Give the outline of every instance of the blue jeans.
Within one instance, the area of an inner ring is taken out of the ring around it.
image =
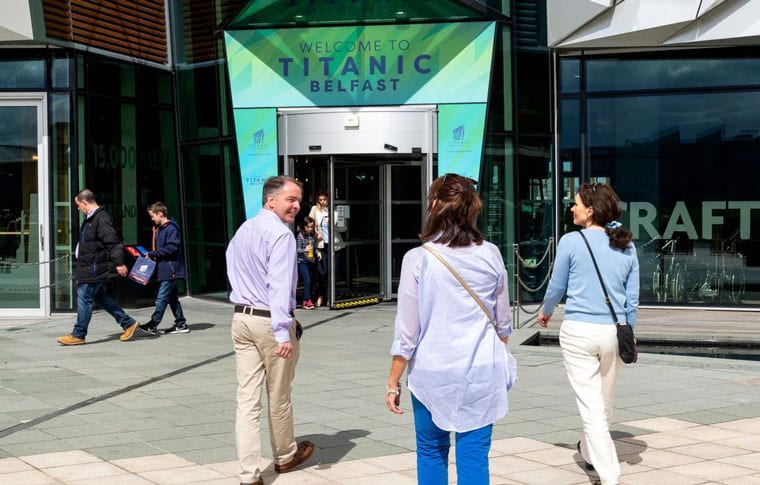
[[[321,254],[321,259],[318,259],[317,264],[317,274],[318,278],[317,285],[317,290],[318,296],[322,296],[326,303],[329,293],[329,289],[328,285],[329,281],[329,245],[324,243],[324,248],[316,250]]]
[[[107,287],[105,282],[96,282],[94,283],[79,283],[77,289],[77,321],[72,332],[73,336],[79,338],[85,338],[92,315],[94,302],[98,304],[113,317],[120,326],[125,329],[135,323],[135,319],[129,316],[112,297],[108,294]]]
[[[298,268],[303,284],[303,300],[308,301],[312,299],[311,296],[312,276],[314,263],[306,261],[298,261]]]
[[[156,299],[156,306],[151,318],[150,327],[158,327],[163,318],[168,303],[175,319],[175,325],[179,326],[183,326],[186,322],[181,305],[178,298],[176,279],[161,281]]]
[[[415,426],[417,450],[417,466],[418,484],[423,485],[448,485],[448,457],[450,446],[450,432],[440,429],[433,423],[431,414],[421,402],[411,395]],[[457,483],[471,485],[489,485],[489,470],[488,455],[491,445],[492,425],[488,425],[478,429],[463,433],[455,432],[456,446],[456,457]]]

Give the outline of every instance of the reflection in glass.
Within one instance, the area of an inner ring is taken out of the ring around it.
[[[41,89],[45,87],[45,61],[41,59],[26,59],[22,60],[5,60],[0,63],[0,89]]]
[[[580,59],[560,59],[560,72],[559,72],[561,87],[561,92],[566,93],[577,93],[580,89]]]
[[[588,92],[603,91],[613,91],[643,89],[661,89],[707,87],[754,85],[760,84],[760,59],[727,58],[729,59],[660,59],[638,60],[603,59],[589,60],[586,64],[587,86]],[[564,91],[565,75],[562,79]],[[577,92],[569,90],[565,92]]]
[[[54,229],[53,239],[55,246],[54,258],[57,260],[52,269],[53,296],[53,310],[68,310],[74,307],[71,252],[72,245],[71,234],[72,229],[71,184],[71,106],[69,94],[51,94],[50,127],[52,173],[56,174],[51,179],[52,191],[52,200],[54,209],[52,213],[52,225]]]
[[[335,290],[334,301],[348,300],[368,296],[380,296],[382,279],[381,272],[381,236],[382,220],[380,199],[381,175],[381,165],[369,163],[365,161],[336,161],[334,161],[335,194],[333,211],[340,205],[349,206],[350,218],[347,224],[347,230],[340,235],[345,243],[345,249],[335,252],[335,266],[333,270],[335,277]],[[337,230],[334,221],[332,229]]]
[[[687,304],[728,306],[757,303],[760,299],[760,203],[757,187],[757,155],[760,151],[760,127],[755,108],[760,100],[760,94],[750,91],[593,99],[588,100],[588,146],[591,177],[609,179],[624,202],[624,223],[632,230],[638,248],[641,267],[642,303]]]
[[[72,59],[70,58],[68,53],[64,53],[59,56],[54,56],[51,62],[50,74],[51,78],[51,84],[53,88],[69,88],[73,65]]]
[[[10,106],[0,105],[0,308],[40,308],[39,229],[40,219],[38,197],[38,163],[37,108],[33,106]]]
[[[185,148],[183,155],[185,175],[186,211],[187,257],[188,273],[194,275],[190,282],[192,292],[203,293],[227,289],[226,272],[218,270],[225,267],[225,252],[227,237],[220,222],[222,218],[224,206],[222,199],[226,191],[223,173],[224,162],[219,145],[213,144]]]

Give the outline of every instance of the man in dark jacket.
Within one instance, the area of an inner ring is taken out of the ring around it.
[[[84,344],[93,309],[93,304],[97,303],[112,316],[124,331],[120,337],[121,342],[132,338],[139,324],[134,318],[130,317],[107,292],[107,281],[117,274],[123,277],[128,276],[128,270],[124,262],[124,250],[108,213],[98,205],[92,190],[84,189],[75,196],[74,201],[79,211],[86,215],[75,251],[74,276],[78,283],[77,290],[77,321],[71,334],[57,339],[60,344],[69,346]]]
[[[140,326],[139,330],[152,335],[156,335],[167,305],[171,308],[176,323],[172,327],[163,330],[163,334],[174,334],[189,333],[190,329],[186,322],[178,296],[176,284],[178,279],[186,278],[183,257],[181,233],[177,223],[168,217],[168,207],[160,201],[150,205],[147,210],[154,224],[152,250],[147,252],[147,256],[157,262],[157,279],[160,283],[156,301],[156,306],[150,321]]]

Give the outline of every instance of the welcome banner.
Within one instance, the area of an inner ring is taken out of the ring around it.
[[[491,71],[495,25],[491,22],[449,24],[413,24],[389,26],[365,26],[232,31],[225,32],[225,37],[233,103],[234,108],[354,106],[457,103],[483,103],[487,101],[489,76]]]
[[[477,180],[479,180],[480,163],[482,154],[486,112],[486,103],[475,104],[440,105],[438,116],[438,166],[439,174],[454,173]]]
[[[246,218],[250,218],[257,214],[262,205],[263,184],[267,178],[277,174],[278,151],[277,142],[277,109],[234,109],[240,170],[245,208]]]

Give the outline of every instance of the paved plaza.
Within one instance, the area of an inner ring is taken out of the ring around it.
[[[230,336],[231,304],[185,297],[182,302],[192,330],[190,334],[140,337],[128,342],[119,342],[120,328],[103,311],[96,311],[85,346],[62,347],[54,339],[70,332],[76,316],[70,314],[35,320],[0,320],[0,484],[238,484],[234,438],[235,391],[234,358]],[[760,484],[760,361],[653,354],[642,354],[638,363],[622,369],[612,429],[621,463],[623,484]],[[317,447],[312,458],[293,473],[277,475],[270,465],[264,475],[264,484],[416,484],[412,414],[390,415],[384,404],[395,304],[385,303],[368,307],[342,310],[296,310],[305,329],[293,395],[297,438],[313,440]],[[519,381],[510,393],[510,414],[495,425],[490,465],[493,484],[591,484],[597,476],[585,470],[575,447],[582,427],[557,347],[519,345],[538,330],[528,327],[517,330],[510,343],[519,365]],[[136,319],[146,322],[153,308],[128,311]],[[271,457],[265,420],[262,443],[265,457]],[[741,317],[760,323],[759,313],[745,313]],[[729,318],[732,313],[711,312],[711,319]],[[408,394],[404,388],[401,406],[409,410]],[[457,483],[453,465],[450,482]],[[168,315],[162,326],[171,326]]]

